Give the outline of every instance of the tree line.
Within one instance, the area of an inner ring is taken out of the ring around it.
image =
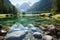
[[[5,4],[4,0],[0,0],[0,14],[17,14],[17,8],[16,10],[15,6],[11,5],[13,6],[11,8],[6,2]]]

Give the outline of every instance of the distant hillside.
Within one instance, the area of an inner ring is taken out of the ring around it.
[[[13,6],[9,0],[4,0],[5,3],[11,7]]]
[[[28,10],[26,9],[30,8],[29,4],[25,3],[23,3],[20,7],[20,9],[24,10]]]
[[[11,4],[9,0],[0,0],[0,13],[5,14],[9,13],[13,13],[13,14],[17,13],[16,8]]]
[[[19,11],[25,11],[30,8],[30,7],[28,3],[24,3],[21,5],[17,4],[16,7]]]
[[[32,9],[28,9],[27,12],[32,12],[43,11],[50,11],[51,9],[52,4],[52,0],[42,0],[34,4],[31,8]]]

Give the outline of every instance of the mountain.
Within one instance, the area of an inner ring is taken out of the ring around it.
[[[52,0],[42,0],[34,4],[31,8],[32,9],[28,9],[27,12],[33,12],[44,11],[50,11],[51,9],[52,4]]]
[[[20,6],[21,5],[17,3],[15,6],[17,7],[15,8],[19,8]]]
[[[23,3],[20,7],[20,9],[26,10],[30,7],[29,4],[25,3]]]
[[[29,4],[28,3],[24,3],[21,5],[17,4],[16,7],[17,9],[21,11],[25,11],[30,8]]]
[[[0,13],[5,14],[9,14],[7,13],[11,14],[10,13],[14,14],[17,13],[15,6],[11,4],[12,3],[8,0],[0,0]]]
[[[9,0],[4,0],[5,3],[11,7],[13,6]]]

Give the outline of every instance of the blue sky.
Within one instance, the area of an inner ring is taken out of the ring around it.
[[[19,4],[22,5],[23,3],[27,3],[31,6],[35,3],[39,1],[40,0],[10,0],[13,5]]]

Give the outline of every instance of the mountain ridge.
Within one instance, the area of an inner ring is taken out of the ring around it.
[[[38,2],[37,2],[31,6],[30,5],[28,9],[26,6],[25,7],[26,8],[27,8],[26,11],[27,12],[38,12],[45,11],[49,11],[50,12],[52,4],[52,0],[42,0]],[[24,6],[19,6],[21,7],[16,8],[21,11],[22,8],[24,10]],[[23,4],[22,3],[22,5],[23,5]],[[28,5],[29,5],[29,4],[28,3]]]
[[[11,4],[12,3],[8,0],[0,0],[0,13],[3,14],[13,14],[17,13],[15,6]]]
[[[38,2],[37,2],[33,5],[31,9],[27,10],[27,12],[31,12],[30,11],[32,12],[37,11],[50,11],[51,9],[52,4],[52,0],[42,0]]]
[[[24,3],[21,5],[17,4],[16,7],[17,9],[21,11],[25,11],[30,8],[30,5],[28,3]]]

